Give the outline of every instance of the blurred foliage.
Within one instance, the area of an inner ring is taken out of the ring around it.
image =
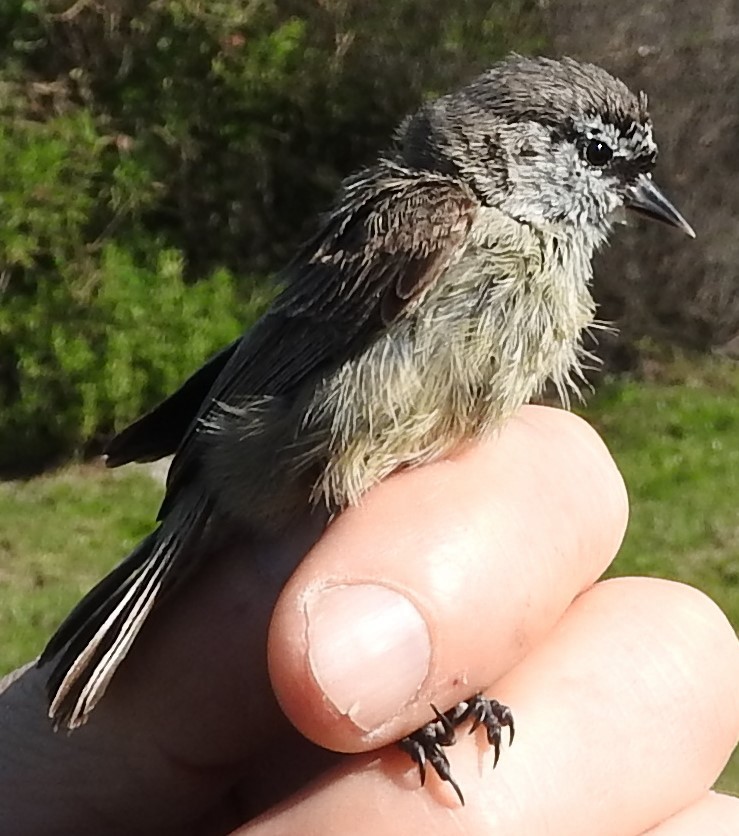
[[[60,450],[79,449],[102,433],[109,433],[179,384],[185,371],[196,368],[203,358],[231,340],[241,327],[239,314],[255,313],[265,295],[255,290],[250,298],[251,306],[237,300],[233,278],[224,268],[190,287],[182,278],[183,258],[178,251],[161,249],[154,267],[137,264],[130,253],[109,242],[86,273],[84,284],[68,274],[68,265],[62,265],[59,277],[41,279],[31,293],[13,294],[0,313],[0,337],[13,357],[17,393],[11,408],[0,411],[0,464],[12,465],[21,450],[25,469],[41,465]]]
[[[5,0],[0,13],[0,471],[31,467],[77,450],[124,423],[169,391],[209,353],[248,324],[267,294],[268,278],[309,232],[317,211],[326,207],[341,177],[369,160],[386,144],[400,118],[427,95],[446,91],[512,49],[535,50],[542,46],[536,0],[462,0],[430,10],[425,0],[372,3],[367,0],[148,0],[93,3],[82,0]]]

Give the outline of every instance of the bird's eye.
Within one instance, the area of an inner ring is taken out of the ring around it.
[[[585,156],[587,161],[592,165],[601,167],[607,164],[613,158],[613,152],[609,145],[598,139],[591,139],[588,143],[585,149]]]

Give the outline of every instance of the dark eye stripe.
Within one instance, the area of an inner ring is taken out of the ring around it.
[[[607,166],[608,170],[625,180],[634,180],[639,174],[652,172],[656,164],[657,154],[657,148],[643,146],[644,150],[639,151],[635,149],[627,159],[621,155],[614,156]],[[585,135],[577,130],[572,119],[568,118],[562,123],[547,122],[540,120],[550,131],[551,142],[574,142],[581,154],[593,134]],[[614,123],[623,138],[633,141],[638,131],[644,127],[632,119],[627,119],[620,122]]]
[[[609,167],[621,177],[625,179],[635,179],[639,174],[646,173],[650,173],[655,167],[657,154],[656,149],[647,151],[628,157],[619,156],[614,158]]]

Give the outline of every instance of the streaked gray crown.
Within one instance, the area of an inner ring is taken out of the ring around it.
[[[400,154],[407,165],[447,172],[467,180],[484,204],[498,207],[517,219],[541,227],[578,228],[599,242],[610,229],[613,213],[621,207],[640,175],[652,173],[657,154],[645,94],[635,95],[620,81],[601,68],[566,58],[560,60],[514,56],[495,66],[457,92],[428,103],[404,124],[398,135]],[[605,164],[592,164],[593,142],[602,142],[613,155]]]

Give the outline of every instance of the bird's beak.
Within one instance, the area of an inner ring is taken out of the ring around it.
[[[625,206],[650,218],[658,220],[682,230],[692,238],[695,238],[695,232],[678,210],[656,186],[649,175],[641,174],[635,184],[631,189],[625,201]]]

